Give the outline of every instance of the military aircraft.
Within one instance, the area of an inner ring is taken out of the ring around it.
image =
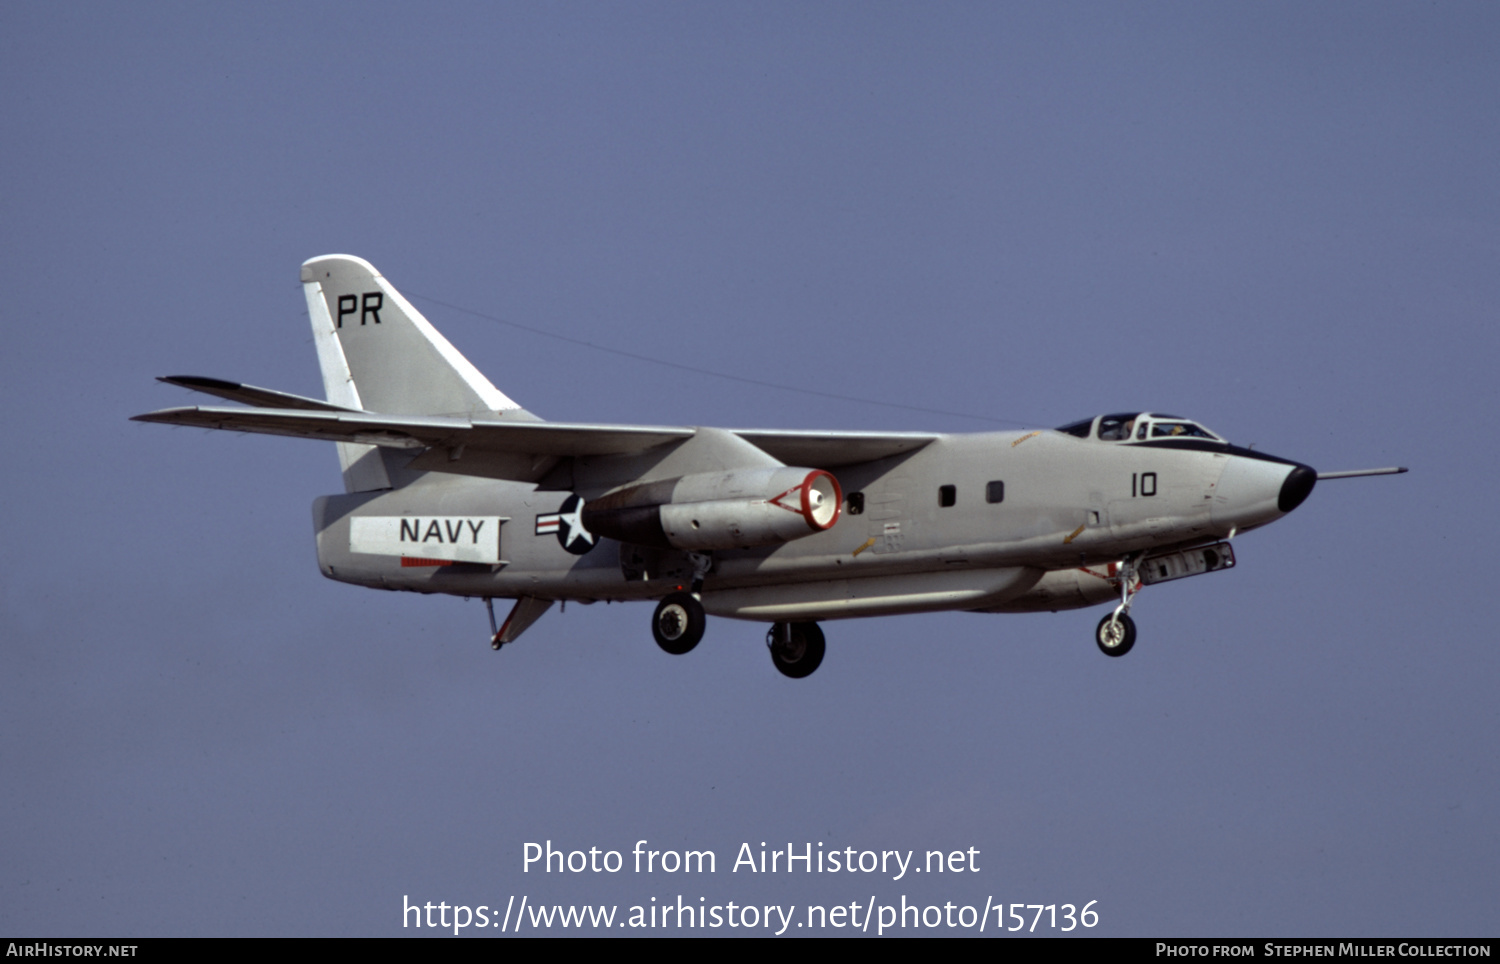
[[[953,610],[995,613],[1054,611],[1115,603],[1097,625],[1096,645],[1109,656],[1123,656],[1136,642],[1131,601],[1142,586],[1232,568],[1234,536],[1281,518],[1305,501],[1319,479],[1406,472],[1399,467],[1319,474],[1307,465],[1234,445],[1191,419],[1154,412],[1105,414],[1052,429],[967,434],[839,432],[547,422],[502,394],[367,261],[344,254],[305,261],[300,272],[326,394],[322,400],[212,378],[177,376],[159,379],[249,407],[182,407],[136,416],[134,420],[334,441],[347,491],[314,501],[318,565],[327,578],[374,588],[479,597],[487,604],[495,649],[514,641],[556,602],[659,600],[651,622],[655,640],[667,653],[686,654],[702,639],[707,615],[772,622],[766,641],[776,669],[803,678],[818,668],[826,649],[820,620]],[[496,626],[492,599],[514,599],[508,618]]]

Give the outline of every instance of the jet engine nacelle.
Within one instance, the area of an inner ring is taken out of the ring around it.
[[[588,502],[583,509],[583,526],[593,533],[631,544],[696,551],[776,545],[832,528],[841,512],[842,493],[836,478],[827,471],[793,467],[779,467],[696,474],[632,486]]]

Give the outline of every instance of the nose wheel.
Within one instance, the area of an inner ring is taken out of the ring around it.
[[[775,623],[768,632],[766,640],[774,665],[783,674],[791,678],[805,678],[814,672],[821,663],[825,653],[825,637],[818,624],[814,622],[799,623]]]
[[[1116,612],[1105,616],[1098,625],[1096,631],[1096,641],[1099,648],[1104,654],[1113,657],[1123,656],[1133,647],[1136,636],[1136,628],[1133,620],[1129,615],[1122,612]]]
[[[653,635],[658,645],[666,652],[675,655],[682,655],[692,650],[702,638],[706,625],[706,618],[701,602],[690,593],[678,592],[667,595],[657,606],[652,622]]]

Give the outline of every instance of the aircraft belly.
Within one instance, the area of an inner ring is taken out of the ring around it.
[[[705,592],[701,601],[709,614],[741,619],[787,621],[848,618],[977,608],[996,605],[1027,592],[1042,576],[1044,570],[1028,567],[959,571],[939,571],[761,586]]]
[[[1116,582],[1112,581],[1107,567],[1075,568],[1047,572],[1028,592],[1001,605],[977,610],[990,613],[1051,612],[1088,607],[1119,600],[1119,590]]]

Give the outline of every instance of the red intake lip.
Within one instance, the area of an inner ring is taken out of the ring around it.
[[[832,527],[840,517],[843,498],[841,488],[836,477],[825,470],[813,470],[804,481],[802,485],[802,514],[814,531],[823,531]],[[814,481],[820,476],[827,477],[833,488],[834,512],[826,525],[819,525],[815,518],[811,498]]]

